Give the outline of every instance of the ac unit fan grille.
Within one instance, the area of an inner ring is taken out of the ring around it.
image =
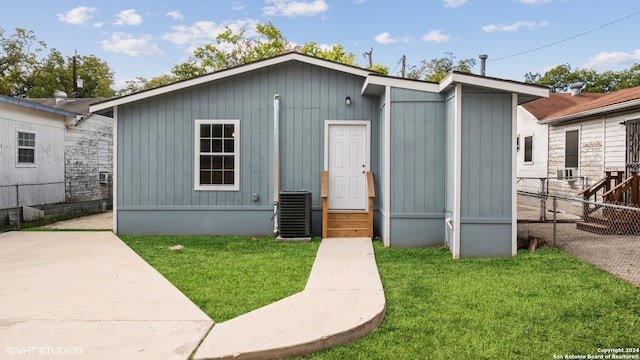
[[[300,192],[284,191],[280,193],[278,214],[279,222],[279,231],[280,237],[287,238],[296,238],[311,237],[311,192]]]

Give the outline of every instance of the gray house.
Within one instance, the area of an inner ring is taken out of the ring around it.
[[[312,234],[327,236],[380,236],[385,246],[402,247],[448,245],[455,257],[516,255],[515,157],[516,109],[519,104],[548,95],[546,88],[509,81],[454,72],[438,84],[385,76],[366,70],[295,53],[291,53],[92,105],[90,111],[114,117],[114,232],[125,234],[218,234],[263,235],[281,231],[287,224],[282,223],[283,195],[298,192],[309,193]]]

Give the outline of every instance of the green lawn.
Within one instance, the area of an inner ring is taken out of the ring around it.
[[[540,249],[534,253],[522,252],[515,258],[453,260],[449,252],[438,248],[420,249],[384,249],[378,241],[374,246],[387,301],[387,312],[382,325],[370,335],[354,343],[310,355],[305,358],[320,359],[553,359],[553,355],[579,355],[598,354],[598,348],[640,347],[640,289],[555,248]],[[319,243],[277,243],[272,239],[204,237],[150,237],[122,236],[124,240],[179,288],[216,321],[223,321],[303,289]],[[186,246],[182,252],[168,252],[167,247],[178,244]]]

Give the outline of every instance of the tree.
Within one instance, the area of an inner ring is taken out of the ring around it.
[[[451,52],[447,52],[444,57],[435,59],[428,62],[424,60],[417,66],[410,66],[407,74],[407,78],[438,82],[445,78],[450,73],[453,71],[471,73],[471,69],[476,65],[476,59],[470,58],[461,60],[456,63],[456,58]]]
[[[47,45],[43,42],[37,40],[33,32],[16,27],[14,35],[7,37],[4,30],[0,27],[0,93],[5,95],[17,97],[23,97],[29,86],[28,78],[37,63],[37,56]]]
[[[65,92],[71,97],[81,97],[102,98],[113,97],[116,93],[111,88],[114,82],[113,73],[105,62],[92,55],[86,56],[75,56],[77,78],[82,80],[83,86],[74,94],[73,77],[74,56],[65,58],[58,50],[52,49],[49,55],[40,63],[35,66],[28,79],[29,89],[25,92],[26,96],[35,98],[42,97],[52,97],[55,90],[60,90]]]
[[[344,64],[357,66],[354,53],[346,52],[342,45],[333,45],[327,48],[319,46],[314,42],[308,42],[302,45],[295,45],[285,38],[280,30],[275,27],[270,21],[265,24],[257,24],[255,30],[256,34],[250,37],[246,28],[235,32],[229,28],[216,37],[216,44],[208,44],[194,50],[193,55],[185,62],[174,66],[171,71],[172,76],[163,76],[157,81],[147,81],[143,79],[137,79],[135,88],[147,89],[151,86],[163,85],[167,81],[184,80],[209,73],[292,52],[296,52]],[[388,74],[388,68],[381,65],[373,65],[372,70]]]
[[[544,86],[548,87],[550,91],[556,93],[569,91],[569,85],[576,82],[580,82],[584,84],[583,92],[589,92],[606,93],[637,86],[640,86],[640,64],[636,63],[629,69],[619,72],[609,71],[605,71],[601,73],[591,69],[572,69],[569,64],[560,65],[548,71],[543,75],[536,73],[529,73],[525,74],[525,82]]]

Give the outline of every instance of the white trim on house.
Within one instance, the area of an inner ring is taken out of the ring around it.
[[[534,165],[534,164],[536,160],[534,154],[535,156],[535,133],[531,132],[527,132],[519,135],[521,139],[519,140],[520,144],[520,148],[523,153],[523,165],[528,166]],[[526,139],[530,137],[531,139],[531,161],[527,161],[526,158],[527,153],[526,146]]]
[[[398,88],[436,93],[440,91],[438,84],[429,82],[400,78],[392,77],[376,74],[370,74],[365,80],[362,87],[361,95],[373,94],[376,95],[381,95],[387,86]]]
[[[239,66],[215,72],[187,80],[181,81],[157,88],[129,95],[99,103],[90,106],[90,112],[95,112],[107,109],[111,107],[149,98],[174,91],[183,89],[221,79],[256,70],[291,61],[297,61],[359,76],[365,77],[372,73],[370,71],[339,63],[321,59],[298,53],[291,53],[274,57]]]
[[[27,129],[17,128],[15,135],[16,142],[15,163],[16,163],[15,167],[20,168],[37,168],[38,153],[37,148],[38,143],[38,139],[37,132],[31,129]],[[20,162],[19,157],[20,149],[26,149],[33,150],[33,162]],[[30,134],[34,135],[33,146],[20,145],[20,133],[26,134]]]
[[[112,162],[112,207],[113,231],[116,235],[118,232],[118,213],[117,209],[118,205],[117,201],[118,197],[118,143],[117,139],[118,129],[117,122],[118,124],[118,106],[114,106],[113,111],[113,142],[112,149],[113,153]]]
[[[391,152],[390,144],[391,142],[391,85],[385,85],[385,91],[384,128],[384,150],[383,154],[384,160],[384,168],[385,170],[383,175],[384,179],[382,218],[383,219],[382,236],[383,243],[385,247],[391,247],[390,236],[390,212],[391,176],[390,166]]]
[[[454,219],[453,228],[453,247],[452,252],[455,259],[460,258],[460,224],[461,216],[460,212],[461,204],[461,183],[462,161],[462,134],[461,130],[462,120],[462,84],[456,84],[455,89],[455,111],[454,118],[455,124],[454,128],[455,132],[454,139],[454,189],[453,193],[454,199],[454,207],[452,210]]]
[[[199,191],[240,191],[240,120],[236,119],[195,119],[194,136],[194,190]],[[234,159],[234,181],[232,185],[218,185],[214,184],[210,185],[204,185],[200,183],[200,156],[202,153],[200,150],[200,143],[201,141],[200,126],[204,124],[214,125],[218,124],[223,125],[233,124],[234,128],[234,134],[232,135],[234,139],[234,149],[233,153]]]
[[[512,256],[517,256],[517,169],[517,154],[515,141],[512,140],[512,172],[511,203],[512,209],[511,213],[512,225],[511,229],[512,231]],[[516,120],[512,122],[512,139],[515,139],[518,133],[517,123],[518,103],[518,95],[514,93],[512,96],[512,119]],[[532,138],[532,155],[533,157],[534,138]]]
[[[329,171],[329,130],[332,125],[355,126],[365,126],[365,171],[370,171],[371,157],[371,120],[347,120],[343,121],[339,120],[325,120],[324,125],[324,158],[323,171]],[[365,210],[368,210],[367,192],[365,191],[365,195],[364,204]],[[365,189],[366,189],[366,175],[364,178]]]
[[[440,82],[439,87],[441,92],[455,84],[471,85],[481,87],[497,89],[506,92],[529,95],[537,97],[549,97],[549,91],[546,87],[542,87],[537,85],[532,85],[505,80],[500,79],[467,74],[452,72]]]

